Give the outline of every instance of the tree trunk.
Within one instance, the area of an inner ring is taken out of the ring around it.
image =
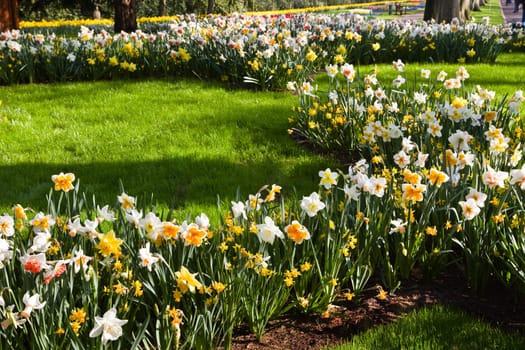
[[[158,15],[161,16],[161,17],[166,15],[166,9],[167,3],[166,5],[166,0],[159,0],[159,8]]]
[[[185,0],[184,3],[185,1],[186,9],[186,13],[193,13],[194,11],[194,4],[192,0]]]
[[[464,22],[470,18],[470,14],[471,0],[427,0],[425,7],[424,16],[424,21],[434,20],[439,23],[441,22],[445,22],[449,23],[453,18],[458,18],[460,22]]]
[[[0,3],[0,32],[7,31],[13,29],[19,29],[18,0],[2,0]]]
[[[472,0],[460,0],[460,13],[458,17],[461,22],[465,22],[471,18],[470,14],[472,5],[471,4]]]
[[[212,14],[214,11],[215,4],[215,0],[208,0],[207,11],[208,14]]]
[[[115,10],[114,27],[115,33],[120,33],[121,31],[130,32],[136,31],[138,27],[136,17],[136,0],[114,0]]]

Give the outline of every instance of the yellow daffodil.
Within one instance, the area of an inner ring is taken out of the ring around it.
[[[95,247],[99,252],[101,254],[106,257],[112,255],[116,258],[120,257],[121,253],[120,247],[124,240],[116,238],[115,232],[112,230],[107,233],[99,235],[99,243]]]
[[[195,291],[200,289],[204,286],[194,277],[198,274],[196,273],[192,274],[186,267],[182,266],[180,270],[175,273],[177,280],[177,285],[182,292],[189,290],[191,293],[195,293]]]

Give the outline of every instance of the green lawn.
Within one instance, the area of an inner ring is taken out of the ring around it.
[[[228,89],[224,86],[189,80],[167,80],[113,81],[1,87],[0,94],[3,104],[0,111],[7,119],[0,123],[1,134],[0,143],[1,170],[0,175],[0,208],[5,211],[15,204],[45,209],[45,196],[52,186],[51,175],[62,171],[75,173],[85,191],[95,194],[99,203],[112,205],[120,193],[120,180],[128,194],[151,198],[152,194],[156,202],[196,215],[203,211],[212,216],[217,207],[217,195],[227,207],[235,197],[238,188],[243,197],[256,192],[262,185],[275,183],[283,186],[285,195],[296,188],[300,194],[308,194],[317,188],[317,171],[330,166],[335,167],[334,162],[313,154],[296,145],[286,132],[296,97],[286,93],[266,93]]]
[[[525,349],[525,338],[522,334],[514,333],[506,333],[465,313],[449,307],[439,306],[432,306],[411,313],[392,324],[379,327],[353,337],[349,343],[329,348],[333,350],[397,349],[438,350],[444,349],[465,350],[489,349],[500,350]]]
[[[460,66],[464,66],[469,73],[470,77],[465,82],[466,89],[472,89],[479,85],[483,88],[496,91],[496,97],[502,98],[506,93],[511,95],[518,90],[525,90],[525,53],[504,53],[499,55],[494,64],[463,64],[457,63],[451,64],[441,63],[437,64],[425,63],[406,63],[404,72],[399,72],[394,70],[391,64],[365,65],[357,68],[361,75],[371,74],[377,69],[378,73],[377,76],[381,83],[388,85],[400,74],[406,79],[407,84],[414,82],[422,83],[425,81],[420,77],[422,69],[427,69],[431,71],[430,79],[433,83],[437,83],[436,78],[441,69],[448,74],[446,79],[455,77],[455,73]],[[325,73],[318,76],[316,81],[322,89],[326,89],[328,82],[328,78]]]

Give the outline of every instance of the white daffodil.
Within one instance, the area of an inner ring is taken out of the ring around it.
[[[31,296],[30,296],[29,292],[26,292],[23,297],[23,302],[25,306],[24,310],[20,313],[20,316],[26,318],[27,320],[30,316],[33,309],[38,310],[38,309],[42,309],[46,304],[46,302],[40,302],[39,299],[39,294],[37,293]]]
[[[158,262],[159,258],[159,257],[153,255],[150,251],[150,243],[148,242],[145,247],[139,249],[139,255],[140,265],[147,268],[150,272],[151,271],[154,264]]]
[[[0,238],[0,269],[4,267],[4,261],[7,261],[11,259],[13,254],[12,248],[12,244],[10,241]]]
[[[509,182],[513,185],[515,184],[519,185],[522,190],[525,190],[525,164],[524,164],[521,169],[514,169],[510,171],[510,174],[511,178]]]
[[[88,266],[89,261],[93,259],[92,257],[88,256],[85,255],[82,249],[78,249],[80,250],[75,251],[74,255],[71,260],[73,263],[74,273],[79,273],[81,268],[85,274],[86,273]]]
[[[159,234],[162,228],[162,221],[152,212],[148,212],[144,218],[138,220],[140,229],[143,229],[148,238],[154,241],[157,240]],[[134,221],[129,222],[135,222],[135,218]]]
[[[95,316],[95,326],[88,335],[91,337],[96,337],[102,334],[102,343],[105,344],[109,341],[113,341],[118,339],[123,334],[122,330],[122,326],[126,324],[129,320],[121,320],[116,317],[117,312],[115,308],[112,308],[104,313],[103,317]]]
[[[236,202],[232,201],[231,200],[232,210],[232,211],[234,218],[237,218],[241,216],[246,220],[247,218],[246,212],[246,208],[245,204],[241,201]]]
[[[127,221],[133,225],[137,228],[140,226],[140,220],[141,220],[143,216],[142,211],[138,211],[135,209],[131,209],[126,213],[126,217]]]
[[[507,172],[501,171],[497,171],[492,168],[489,166],[487,166],[487,171],[484,172],[482,178],[482,182],[492,188],[497,187],[501,188],[505,188],[505,184],[504,183],[506,179],[507,179],[509,174]]]
[[[461,206],[465,220],[471,220],[479,214],[481,210],[477,205],[475,200],[471,198],[466,201],[459,201],[459,205]]]
[[[487,198],[487,195],[483,193],[478,191],[474,188],[470,188],[469,193],[465,196],[466,200],[471,199],[473,199],[476,203],[476,204],[479,208],[483,208],[484,206],[484,204]]]
[[[283,233],[270,217],[266,216],[264,220],[264,224],[257,224],[258,233],[259,240],[273,244],[276,236],[282,239],[285,237]]]
[[[14,221],[12,216],[8,215],[2,215],[4,216],[0,216],[0,234],[1,234],[7,237],[13,236],[15,232],[14,225]]]
[[[332,172],[330,168],[327,168],[327,169],[319,171],[319,177],[321,177],[320,185],[324,186],[325,189],[330,189],[332,186],[337,184],[337,181],[339,174],[335,172]]]
[[[114,211],[112,211],[109,207],[109,205],[106,205],[101,208],[97,205],[97,220],[100,222],[106,221],[110,222],[114,222],[116,220]]]
[[[309,217],[313,217],[316,216],[319,211],[325,208],[325,204],[321,201],[319,196],[318,193],[314,192],[309,196],[303,196],[303,198],[301,201],[300,206],[306,213]]]

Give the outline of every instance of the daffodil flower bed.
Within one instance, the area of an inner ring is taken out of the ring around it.
[[[391,82],[381,83],[378,71],[362,74],[350,64],[325,66],[329,81],[327,92],[316,91],[315,84],[307,81],[302,83],[290,82],[288,86],[299,93],[300,104],[296,108],[296,117],[291,119],[290,133],[301,135],[319,148],[329,152],[363,158],[350,166],[348,174],[338,190],[345,192],[339,208],[344,214],[344,221],[355,221],[351,231],[359,243],[371,238],[375,242],[369,256],[375,270],[380,271],[386,288],[395,289],[402,280],[408,278],[414,266],[418,266],[429,277],[441,269],[455,257],[459,257],[467,279],[474,290],[482,289],[491,274],[501,277],[503,283],[524,291],[524,232],[525,164],[523,160],[523,136],[525,120],[520,113],[522,103],[525,99],[521,90],[498,99],[494,92],[480,86],[468,91],[464,85],[470,73],[462,66],[453,74],[422,69],[420,78],[408,83],[404,72],[405,64],[399,59],[392,62],[393,69],[400,74]],[[355,228],[363,219],[366,223],[366,233],[355,232]]]
[[[341,192],[335,188],[341,175],[326,168],[319,172],[321,190],[304,197],[295,204],[285,205],[280,185],[266,186],[245,200],[233,201],[222,226],[212,229],[206,214],[180,221],[166,211],[158,213],[152,208],[140,207],[136,198],[123,192],[117,197],[114,205],[100,205],[87,201],[73,173],[61,173],[50,177],[55,187],[49,192],[47,212],[35,212],[19,204],[14,206],[12,213],[0,216],[0,325],[0,345],[14,349],[63,347],[83,349],[100,348],[211,348],[230,345],[233,329],[244,323],[260,337],[270,319],[293,308],[306,312],[328,314],[335,298],[342,290],[348,300],[365,287],[372,270],[368,254],[360,249],[368,249],[373,240],[358,242],[354,234],[367,228],[364,221],[348,221],[339,201]],[[380,297],[386,297],[385,291],[381,290]]]
[[[368,20],[358,14],[323,15],[315,14],[276,15],[271,16],[234,14],[230,16],[209,16],[201,19],[193,15],[179,16],[165,23],[159,22],[159,29],[146,32],[139,30],[133,33],[111,33],[104,29],[95,30],[83,25],[75,38],[49,33],[49,29],[28,33],[17,31],[0,33],[0,81],[6,84],[33,82],[47,82],[92,79],[104,79],[166,75],[196,75],[202,78],[213,78],[238,83],[253,83],[264,89],[283,88],[290,79],[299,81],[328,64],[386,62],[399,58],[405,61],[463,62],[494,62],[500,52],[508,49],[517,50],[523,47],[525,36],[521,28],[472,23],[460,24],[457,20],[447,24],[386,21],[376,19]]]

